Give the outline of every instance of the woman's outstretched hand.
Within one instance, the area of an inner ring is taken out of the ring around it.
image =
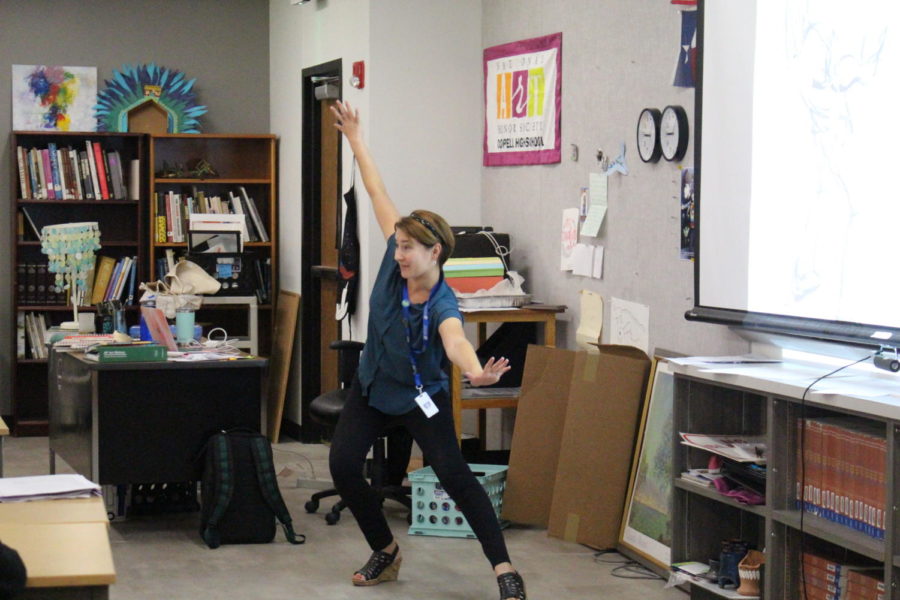
[[[497,383],[502,375],[511,369],[508,359],[501,357],[498,361],[491,357],[484,366],[481,374],[477,375],[470,373],[464,374],[472,386],[480,386],[491,385]]]
[[[336,119],[334,124],[335,128],[342,132],[351,141],[359,135],[359,113],[357,109],[352,109],[349,103],[338,100],[330,108]]]

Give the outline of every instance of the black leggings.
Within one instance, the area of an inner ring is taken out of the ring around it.
[[[385,519],[378,494],[364,477],[364,467],[366,456],[378,437],[391,427],[402,426],[408,430],[418,444],[444,488],[459,507],[481,544],[484,552],[492,566],[509,561],[508,553],[494,509],[487,494],[464,460],[458,445],[452,415],[452,408],[447,394],[442,391],[432,398],[439,412],[429,420],[418,407],[403,415],[388,415],[368,405],[367,398],[362,396],[359,381],[355,378],[344,406],[332,441],[329,462],[334,484],[356,519],[371,549],[380,551],[391,543],[393,536]]]

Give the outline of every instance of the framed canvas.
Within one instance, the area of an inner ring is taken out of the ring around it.
[[[655,355],[651,369],[651,375],[642,412],[638,437],[633,457],[630,480],[618,542],[619,547],[638,560],[642,559],[661,569],[669,569],[671,554],[671,521],[673,432],[672,427],[672,413],[674,390],[674,377],[670,364],[666,358]]]

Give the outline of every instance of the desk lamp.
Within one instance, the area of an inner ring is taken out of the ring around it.
[[[69,290],[68,296],[73,308],[73,321],[64,322],[60,325],[60,329],[78,330],[78,307],[84,298],[88,273],[94,267],[95,251],[100,249],[100,233],[97,221],[51,225],[43,227],[41,231],[41,253],[48,255],[48,270],[55,275],[55,284],[58,288]]]

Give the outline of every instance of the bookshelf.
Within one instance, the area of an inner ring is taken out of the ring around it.
[[[164,260],[169,250],[177,258],[187,253],[188,213],[208,213],[213,221],[218,213],[246,213],[249,241],[245,238],[240,268],[253,282],[253,291],[257,298],[258,346],[264,354],[270,348],[273,319],[272,301],[278,291],[278,223],[276,185],[276,139],[275,135],[229,134],[166,134],[150,136],[149,160],[151,179],[148,226],[150,279],[160,279],[165,273]],[[207,331],[216,325],[225,328],[229,335],[247,339],[254,338],[246,304],[220,304],[203,308],[197,315],[197,321]],[[227,290],[220,291],[219,296],[243,296],[247,293]],[[226,278],[222,285],[233,285]]]
[[[31,314],[43,319],[48,327],[71,319],[72,309],[66,302],[65,293],[54,292],[53,275],[46,271],[47,257],[43,255],[37,233],[45,225],[86,221],[98,221],[101,233],[101,247],[97,254],[119,260],[127,257],[136,258],[136,280],[143,281],[146,276],[145,263],[146,229],[143,225],[146,215],[144,176],[145,136],[141,134],[85,132],[33,132],[15,131],[11,135],[12,176],[10,194],[12,205],[11,300],[12,340],[11,399],[12,425],[15,435],[47,435],[47,360],[37,356],[24,329],[25,315]],[[115,153],[106,192],[96,196],[87,181],[77,176],[87,157],[88,142],[102,150],[106,166],[110,165],[110,154]],[[46,155],[49,160],[53,147],[57,150],[57,178],[60,184],[50,199],[48,189],[38,183],[40,171],[36,161]],[[113,186],[117,169],[121,172],[123,187]],[[137,182],[130,168],[132,161],[137,161]],[[129,321],[137,322],[136,313],[130,312]],[[94,308],[82,307],[78,312],[90,312]],[[20,173],[20,157],[26,170]],[[29,175],[29,161],[35,180]]]
[[[843,564],[870,566],[889,592],[885,597],[900,598],[900,542],[896,509],[900,491],[896,457],[900,444],[900,411],[885,390],[897,393],[897,383],[889,375],[858,370],[841,373],[841,387],[835,390],[832,380],[825,379],[803,398],[806,385],[835,367],[802,363],[786,363],[775,366],[754,365],[729,373],[715,373],[697,366],[675,365],[675,392],[673,408],[674,445],[673,449],[672,562],[708,560],[717,557],[721,540],[742,538],[766,553],[763,598],[800,598],[801,572],[812,579],[814,569],[801,566],[804,553],[829,556]],[[765,505],[749,506],[679,478],[681,471],[705,466],[710,453],[679,444],[677,432],[765,436],[768,460]],[[830,471],[847,496],[862,498],[856,506],[875,505],[875,512],[857,508],[861,520],[868,520],[869,526],[852,525],[848,520],[818,509],[800,511],[797,494],[801,482],[829,489],[827,470],[838,468],[837,456],[861,483],[841,483],[837,470]],[[845,444],[838,452],[828,452],[825,440],[819,445],[809,434],[801,438],[804,423],[832,424]],[[863,465],[858,459],[866,454],[850,441],[868,438],[876,457]],[[692,591],[692,597],[730,597],[726,591],[707,585]],[[879,503],[883,517],[877,517]],[[880,518],[883,532],[877,531]]]

